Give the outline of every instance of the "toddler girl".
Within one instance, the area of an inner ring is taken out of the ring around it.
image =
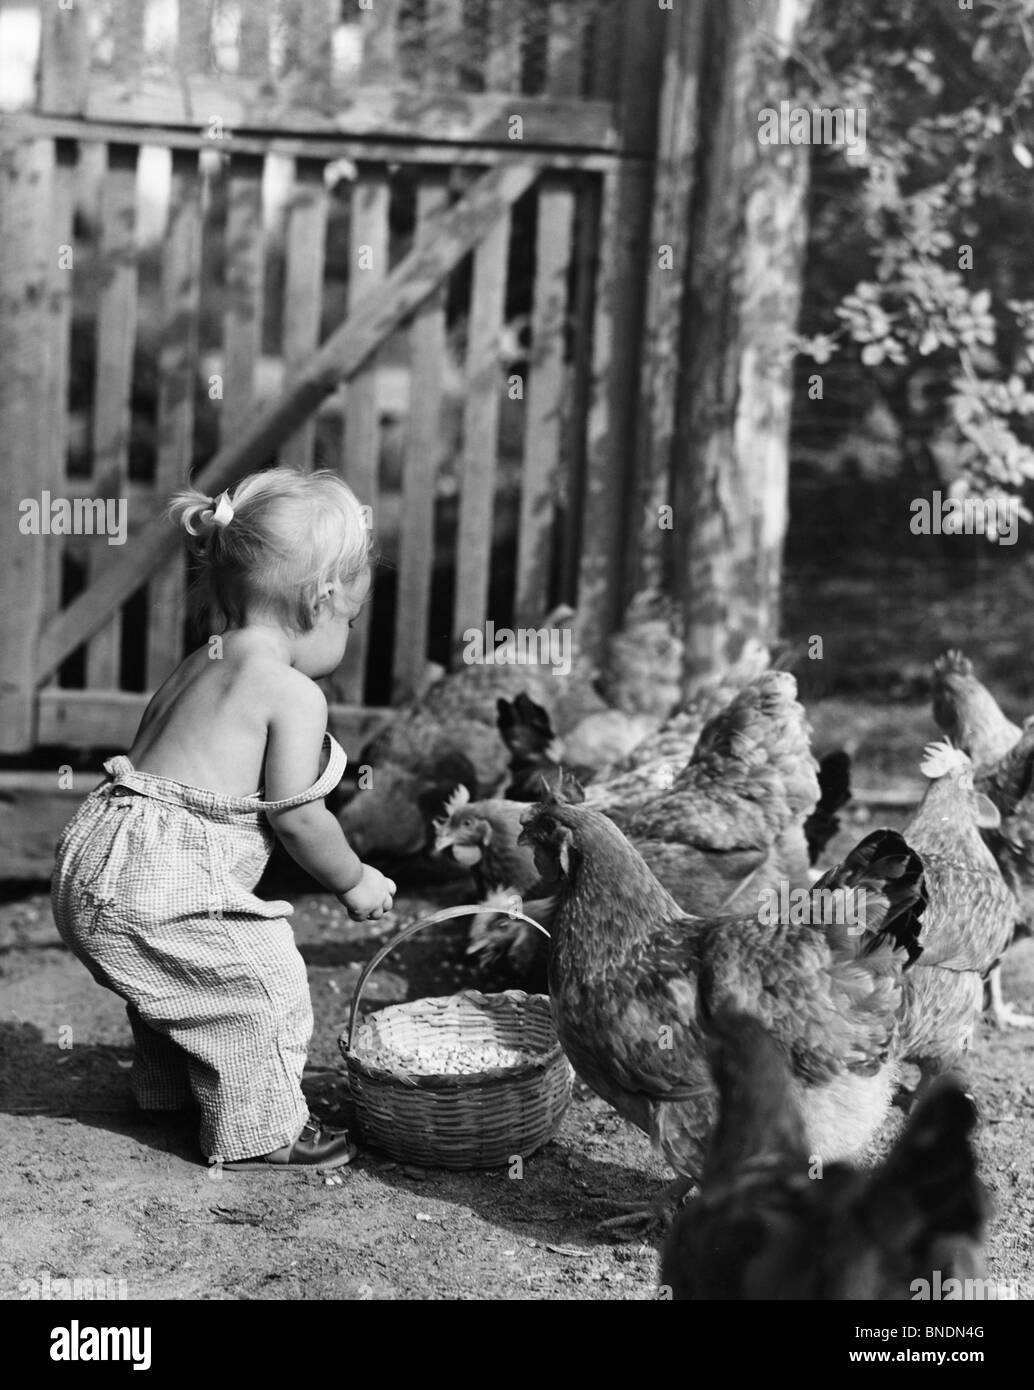
[[[178,494],[171,511],[198,546],[201,588],[213,636],[172,674],[149,703],[129,754],[104,763],[107,780],[92,792],[59,841],[52,896],[58,931],[99,982],[124,998],[136,1045],[131,1084],[142,1109],[172,1111],[194,1100],[201,1109],[200,1146],[212,1163],[335,1168],[356,1154],[346,1132],[323,1129],[309,1116],[300,1083],[313,1021],[305,967],[288,924],[290,903],[260,900],[253,892],[278,838],[297,862],[342,901],[355,921],[379,917],[391,908],[396,884],[357,858],[323,799],[342,777],[346,756],[327,731],[327,701],[315,681],[337,669],[370,586],[370,533],[354,493],[336,475],[278,468],[252,475],[215,501],[189,489]]]

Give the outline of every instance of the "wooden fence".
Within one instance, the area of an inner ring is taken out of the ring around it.
[[[4,543],[0,550],[0,752],[22,753],[37,745],[125,746],[149,694],[184,653],[187,574],[179,536],[162,518],[169,494],[188,477],[213,494],[268,461],[337,467],[372,511],[392,561],[390,696],[407,695],[432,652],[501,611],[531,623],[558,597],[578,602],[587,641],[597,647],[613,628],[645,554],[639,504],[657,496],[670,440],[679,310],[650,277],[654,240],[678,241],[689,197],[686,114],[670,94],[683,86],[695,14],[673,18],[650,0],[374,0],[368,8],[316,0],[78,0],[73,9],[43,4],[37,91],[32,108],[3,116],[0,149],[0,436],[5,442]],[[128,544],[111,546],[102,535],[26,535],[23,502],[50,499],[127,501]],[[331,697],[359,730],[381,715],[369,702],[370,632],[358,627]],[[393,441],[398,467],[386,467],[384,391],[393,380],[404,386]],[[161,172],[158,211],[146,197],[145,168]],[[523,394],[516,426],[509,416],[514,376]]]

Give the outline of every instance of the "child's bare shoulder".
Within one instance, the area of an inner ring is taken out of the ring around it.
[[[241,665],[240,676],[261,703],[274,715],[299,718],[309,721],[319,717],[327,718],[327,700],[319,686],[305,674],[269,655],[256,653],[245,657]]]

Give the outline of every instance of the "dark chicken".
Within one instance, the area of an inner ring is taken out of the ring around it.
[[[984,829],[985,840],[1017,902],[1018,930],[1027,935],[1034,929],[1034,720],[1028,719],[1022,730],[1005,716],[993,696],[977,678],[971,662],[959,651],[949,651],[935,661],[933,675],[934,716],[939,726],[973,761],[975,789],[986,794],[1000,813],[1001,825]],[[992,1013],[1000,1026],[1033,1027],[1034,1019],[1002,998],[1000,967],[995,967],[989,978]]]
[[[988,1203],[978,1177],[971,1139],[976,1123],[975,1107],[954,1081],[944,1078],[917,1107],[889,1155],[873,1173],[837,1163],[816,1171],[785,1053],[756,1019],[725,1008],[708,1024],[710,1063],[719,1097],[719,1111],[700,1192],[677,1219],[662,1258],[661,1281],[677,1300],[901,1300],[915,1297],[914,1280],[981,1278],[983,1274],[982,1237]]]
[[[893,1055],[905,968],[918,954],[918,922],[924,906],[921,863],[900,835],[886,830],[872,834],[804,896],[806,910],[769,925],[751,916],[704,918],[688,916],[654,876],[630,843],[608,818],[587,807],[550,803],[527,808],[523,837],[532,845],[538,870],[557,897],[550,923],[549,985],[560,1041],[578,1075],[625,1118],[646,1132],[686,1186],[700,1175],[716,1103],[700,1019],[727,1003],[751,1011],[769,1028],[792,1062],[791,1092],[800,1107],[810,1152],[829,1162],[863,1150],[887,1113],[896,1072]]]
[[[804,823],[804,832],[808,848],[809,863],[813,866],[817,864],[826,847],[839,831],[840,821],[836,813],[847,805],[851,798],[850,775],[850,756],[846,751],[838,750],[823,756],[819,763],[818,776],[820,791],[819,801]]]

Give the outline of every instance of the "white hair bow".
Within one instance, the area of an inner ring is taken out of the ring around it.
[[[229,498],[228,492],[224,491],[217,500],[212,517],[212,524],[224,529],[234,517],[234,510]]]

